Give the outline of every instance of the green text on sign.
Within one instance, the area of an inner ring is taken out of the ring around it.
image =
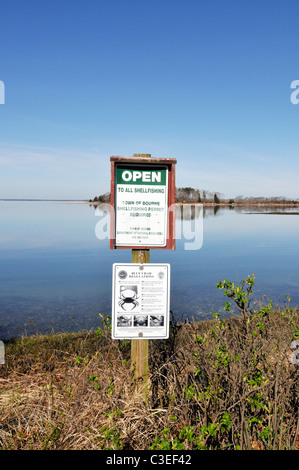
[[[137,169],[139,168],[129,169],[117,168],[117,184],[147,185],[166,185],[166,177],[167,169]]]

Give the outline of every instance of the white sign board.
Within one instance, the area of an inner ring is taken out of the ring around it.
[[[152,165],[148,166],[124,164],[116,164],[115,189],[115,244],[118,246],[136,246],[159,247],[166,246],[167,240],[168,198],[168,170],[166,166],[156,166]]]
[[[166,264],[146,263],[147,264],[129,263],[115,263],[113,266],[113,284],[112,307],[112,338],[117,339],[167,339],[169,335],[170,264]]]

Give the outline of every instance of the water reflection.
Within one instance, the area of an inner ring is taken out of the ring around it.
[[[0,238],[0,341],[16,334],[56,331],[75,331],[81,329],[97,328],[100,324],[99,313],[111,314],[112,276],[112,263],[117,262],[131,262],[131,250],[109,250],[110,221],[110,204],[95,207],[83,204],[0,202],[1,231]],[[204,206],[200,204],[175,205],[176,233],[176,251],[151,249],[150,262],[169,262],[171,266],[171,308],[178,318],[210,318],[214,310],[225,316],[223,292],[215,288],[219,279],[227,278],[235,282],[252,273],[256,273],[255,297],[260,300],[265,294],[275,302],[284,303],[286,294],[291,296],[293,305],[299,305],[299,225],[298,208],[284,207],[242,207]],[[99,238],[96,233],[100,226],[105,236]]]
[[[177,204],[174,205],[175,220],[194,220],[198,218],[206,218],[214,216],[224,216],[228,211],[240,214],[266,214],[277,215],[282,214],[299,215],[299,206],[272,205],[266,206],[251,205],[253,206],[226,204],[228,205],[216,205],[218,204],[204,205],[199,203],[195,204]],[[113,210],[109,203],[105,203],[98,205],[90,205],[90,207],[94,207],[96,215],[100,216],[107,215],[105,222],[109,222],[111,209]]]

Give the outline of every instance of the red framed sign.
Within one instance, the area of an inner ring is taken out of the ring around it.
[[[175,221],[174,207],[175,203],[175,169],[176,159],[143,157],[139,156],[128,157],[110,156],[111,166],[111,225],[110,248],[115,249],[127,248],[134,249],[175,249],[175,235],[174,231]]]

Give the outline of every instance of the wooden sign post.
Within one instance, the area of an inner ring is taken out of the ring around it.
[[[152,158],[150,154],[134,154],[134,157],[110,157],[111,165],[111,228],[110,249],[132,249],[132,264],[146,264],[150,262],[150,249],[175,249],[175,237],[174,230],[175,216],[174,212],[175,196],[175,159],[161,158]],[[141,324],[145,324],[146,328],[134,329],[134,310],[138,304],[137,299],[137,285],[128,285],[120,296],[116,298],[121,281],[119,277],[118,283],[113,292],[114,297],[113,306],[117,305],[116,300],[120,299],[122,314],[118,314],[118,318],[112,317],[112,330],[115,334],[114,339],[122,338],[120,331],[123,327],[124,334],[123,338],[131,339],[131,360],[133,375],[133,383],[141,392],[145,402],[147,402],[149,385],[148,374],[148,351],[149,347],[147,334],[155,340],[155,332],[162,330],[155,327],[157,320],[164,327],[163,332],[165,338],[165,330],[166,315],[157,315],[141,312]],[[158,274],[169,290],[169,271],[165,264]],[[118,271],[118,276],[127,276],[126,271]],[[162,310],[169,307],[169,302],[164,301]],[[158,307],[158,301],[155,309],[160,313]]]
[[[131,364],[133,384],[142,395],[145,403],[147,403],[148,399],[149,380],[148,377],[148,363],[149,339],[131,339]],[[150,263],[150,249],[142,250],[138,250],[134,249],[132,252],[132,263]]]

